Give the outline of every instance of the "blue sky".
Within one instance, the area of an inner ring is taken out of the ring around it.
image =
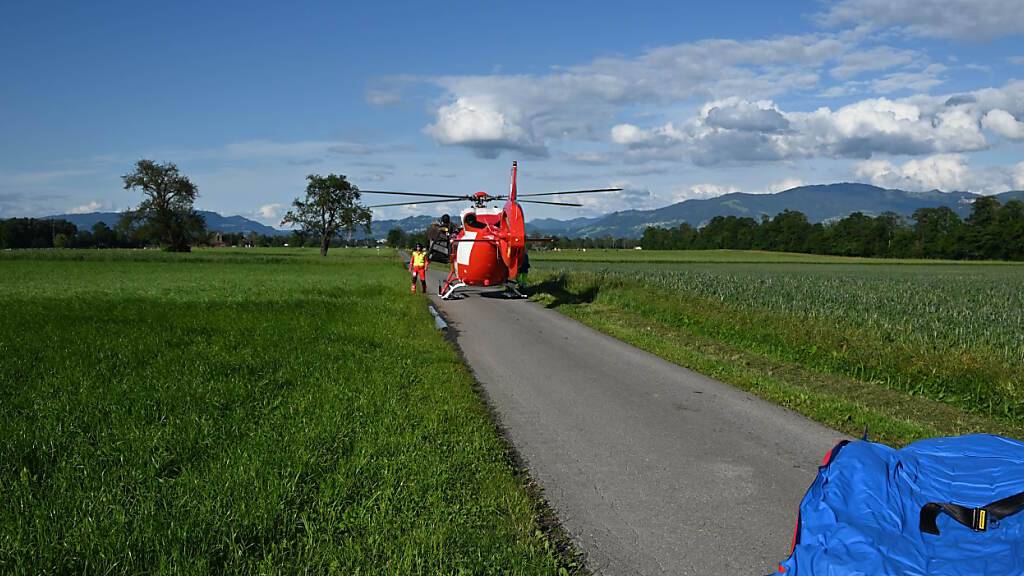
[[[803,183],[862,181],[890,187],[995,192],[1024,186],[1024,16],[1019,0],[843,0],[836,2],[747,2],[437,3],[104,3],[4,2],[0,11],[0,217],[124,209],[139,199],[120,187],[120,178],[139,157],[174,162],[200,186],[199,207],[276,224],[289,201],[302,193],[306,173],[343,173],[363,189],[405,189],[436,193],[505,191],[510,160],[521,161],[521,190],[540,191],[619,185],[625,193],[584,198],[584,209],[531,208],[529,216],[573,217],[626,208],[646,208],[733,191],[771,192]],[[378,219],[422,213],[427,206],[378,210]]]

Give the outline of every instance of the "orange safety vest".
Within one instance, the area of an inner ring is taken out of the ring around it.
[[[413,268],[421,268],[425,267],[426,259],[426,253],[414,251],[412,254],[411,263]]]

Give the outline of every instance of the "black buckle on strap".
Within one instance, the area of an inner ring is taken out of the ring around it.
[[[919,525],[921,532],[938,535],[939,531],[936,522],[938,514],[943,511],[960,524],[977,532],[986,532],[992,523],[1000,521],[1024,510],[1024,492],[987,504],[979,508],[970,508],[960,505],[950,503],[930,502],[926,504],[921,508]]]
[[[1000,517],[998,513],[990,511],[988,507],[972,508],[950,503],[933,503],[926,504],[921,510],[920,521],[920,531],[928,533],[938,535],[937,517],[940,512],[944,512],[960,524],[976,532],[983,532],[987,531],[992,520],[998,520]]]
[[[988,514],[985,508],[976,508],[972,510],[971,525],[971,529],[977,532],[983,532],[987,530],[988,524]]]

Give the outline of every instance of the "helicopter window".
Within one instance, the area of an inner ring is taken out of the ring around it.
[[[480,222],[477,218],[475,213],[469,213],[464,216],[464,222],[466,227],[478,229],[482,229],[486,227],[486,225]]]

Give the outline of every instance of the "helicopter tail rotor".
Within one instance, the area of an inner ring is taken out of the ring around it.
[[[500,218],[500,231],[498,246],[501,258],[509,271],[509,276],[514,278],[518,274],[518,270],[526,244],[525,219],[521,206],[510,199],[503,208]]]
[[[511,176],[511,180],[510,193],[508,198],[510,202],[515,203],[517,200],[517,160],[512,162]]]

